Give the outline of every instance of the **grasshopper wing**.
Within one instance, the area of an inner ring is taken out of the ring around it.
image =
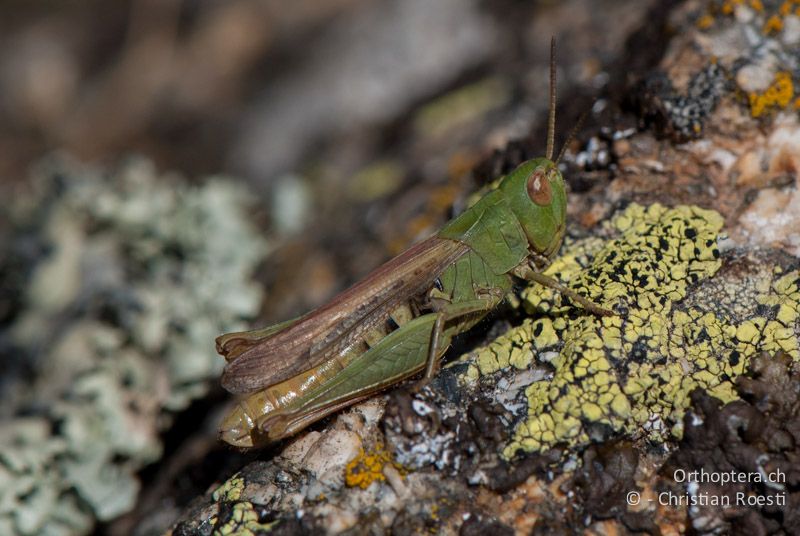
[[[417,318],[388,335],[376,345],[350,363],[334,377],[303,397],[303,402],[296,403],[282,410],[266,416],[257,422],[261,432],[268,441],[274,441],[295,433],[310,424],[341,408],[363,399],[422,370],[426,364],[431,336],[437,315],[429,314]],[[445,336],[443,348],[450,344],[450,333]]]
[[[229,362],[234,360],[254,344],[261,340],[274,335],[287,328],[299,320],[301,318],[296,318],[291,320],[272,325],[261,329],[248,331],[227,333],[227,334],[217,337],[216,342],[217,352],[221,354]]]
[[[222,376],[222,387],[233,393],[247,393],[275,384],[313,367],[326,360],[354,350],[368,332],[385,321],[395,307],[428,290],[445,268],[470,250],[468,246],[453,240],[431,237],[384,264],[371,273],[363,280],[337,296],[328,304],[298,319],[267,328],[260,333],[252,332],[225,335],[217,339],[218,350],[228,361]]]

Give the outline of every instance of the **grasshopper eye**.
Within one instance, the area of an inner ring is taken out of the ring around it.
[[[542,206],[550,205],[552,200],[552,192],[549,178],[544,169],[538,169],[528,178],[527,187],[527,192],[530,199],[536,204]]]

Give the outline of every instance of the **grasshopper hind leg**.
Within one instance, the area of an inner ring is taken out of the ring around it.
[[[425,382],[421,387],[430,382],[430,381],[438,371],[439,365],[439,360],[437,359],[445,318],[445,312],[439,312],[433,327],[427,362],[425,372],[423,378],[420,383]]]
[[[446,322],[459,318],[477,314],[481,317],[496,306],[499,301],[493,295],[491,300],[477,299],[459,303],[451,303],[438,312],[431,334],[424,376],[419,380],[412,390],[418,392],[429,384],[438,371],[441,356],[444,350],[449,346],[452,335],[445,327]],[[477,319],[471,322],[467,317],[464,322],[452,331],[459,333],[473,325]]]
[[[417,393],[427,386],[438,371],[439,365],[439,355],[445,319],[445,313],[442,311],[438,313],[432,329],[425,371],[423,376],[411,389],[412,392]]]

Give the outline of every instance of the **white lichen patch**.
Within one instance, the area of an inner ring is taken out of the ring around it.
[[[28,268],[32,275],[8,338],[21,350],[16,358],[35,374],[35,385],[8,382],[0,414],[6,421],[0,432],[0,533],[28,535],[86,534],[98,520],[110,520],[132,509],[140,488],[136,473],[161,455],[160,433],[170,424],[170,415],[205,393],[223,366],[211,342],[218,333],[241,328],[242,319],[256,315],[262,294],[249,277],[268,249],[246,218],[246,193],[224,179],[211,179],[201,186],[190,186],[176,177],[158,177],[149,163],[135,160],[118,172],[107,176],[63,162],[51,164],[41,177],[40,193],[20,199],[8,219],[41,242],[44,253]]]
[[[536,382],[527,387],[528,417],[516,427],[514,437],[503,453],[509,457],[519,450],[540,451],[561,442],[572,445],[588,443],[599,428],[614,433],[645,434],[654,441],[681,435],[682,418],[692,390],[701,387],[725,402],[734,398],[733,380],[745,370],[749,359],[759,351],[783,349],[797,359],[800,355],[798,347],[798,273],[776,274],[760,288],[756,300],[742,306],[751,314],[738,320],[714,303],[714,296],[694,296],[691,304],[683,300],[698,289],[722,266],[716,240],[724,222],[717,212],[688,206],[669,208],[656,204],[646,207],[633,204],[608,222],[606,231],[617,235],[606,242],[593,238],[574,242],[546,271],[580,293],[619,314],[601,318],[583,311],[552,290],[532,284],[521,296],[532,317],[472,355],[467,376],[473,379],[511,365],[523,366],[545,357],[555,371],[551,380]],[[667,427],[646,426],[655,420],[666,423]]]

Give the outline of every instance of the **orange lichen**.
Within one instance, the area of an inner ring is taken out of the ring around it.
[[[783,28],[783,20],[777,15],[773,15],[769,17],[764,25],[763,30],[765,34],[775,33],[779,33]]]
[[[743,5],[745,0],[725,0],[722,5],[721,10],[723,14],[728,15],[732,14],[736,6]]]
[[[714,20],[713,16],[709,14],[702,15],[697,21],[697,27],[701,29],[706,29],[710,28],[713,24]]]
[[[396,469],[401,470],[401,466],[392,460],[391,455],[387,452],[382,444],[378,444],[368,453],[361,448],[359,455],[353,460],[349,462],[345,470],[345,482],[348,487],[359,487],[366,490],[373,482],[378,481],[382,482],[386,480],[383,470],[387,464],[395,467]]]
[[[790,72],[783,71],[776,74],[774,82],[763,93],[753,92],[748,94],[752,117],[759,117],[769,112],[774,108],[785,108],[791,102],[794,95],[794,87]]]
[[[715,17],[720,14],[727,16],[732,16],[738,7],[748,7],[756,13],[762,14],[766,18],[762,30],[766,35],[778,33],[783,30],[785,23],[784,18],[794,13],[800,15],[800,0],[785,0],[776,10],[773,6],[769,11],[765,8],[763,0],[725,0],[721,2],[717,1],[711,1],[708,6],[706,14],[699,17],[696,24],[699,28],[704,30],[712,27],[715,21]]]

